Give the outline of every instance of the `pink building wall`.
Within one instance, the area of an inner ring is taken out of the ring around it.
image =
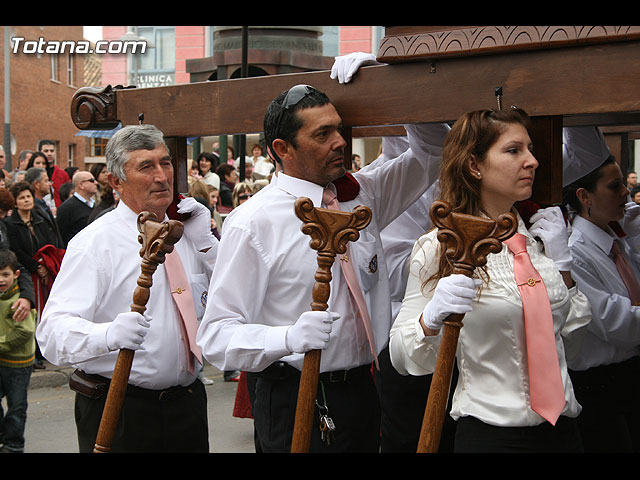
[[[189,75],[186,71],[186,59],[205,58],[205,26],[175,26],[175,42],[176,46],[175,59],[175,84],[189,83]],[[371,52],[372,46],[372,26],[340,26],[340,37],[339,54],[342,55],[358,51]],[[128,85],[126,54],[116,55],[111,54],[102,56],[102,85]],[[117,39],[126,33],[126,26],[103,26],[103,39],[108,40]]]
[[[340,26],[340,38],[339,49],[340,55],[343,55],[355,52],[365,52],[370,53],[372,49],[372,28],[369,26]]]
[[[128,85],[127,72],[127,63],[126,54],[107,54],[101,56],[101,60],[102,66],[101,70],[102,74],[102,85]],[[126,26],[102,26],[102,36],[104,40],[114,40],[119,38],[126,33]]]
[[[175,57],[175,84],[189,83],[189,75],[186,71],[186,59],[201,58],[205,57],[205,26],[175,26],[175,33],[176,50]]]

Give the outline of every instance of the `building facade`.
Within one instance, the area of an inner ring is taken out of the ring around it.
[[[101,55],[101,85],[134,85],[138,88],[142,88],[234,78],[240,75],[240,64],[241,26],[190,26],[102,26],[102,36],[105,41],[117,41],[123,38],[141,38],[147,41],[150,47],[143,55],[117,54]],[[249,76],[256,76],[330,69],[336,56],[358,51],[376,53],[385,28],[373,26],[250,26],[248,39],[249,57]],[[237,156],[239,142],[245,142],[247,150],[261,141],[258,135],[231,138],[205,137],[193,141],[189,146],[188,152],[189,158],[194,158],[202,151],[212,151],[216,145],[230,145],[235,151]],[[379,140],[369,141],[354,139],[352,149],[368,162],[374,159],[379,151]],[[87,161],[101,161],[100,153],[102,141],[98,139],[91,139],[87,152]]]
[[[35,150],[39,141],[44,139],[55,140],[57,147],[57,163],[59,167],[77,166],[83,168],[87,139],[75,135],[78,130],[71,120],[70,110],[71,100],[76,90],[84,85],[84,55],[75,53],[84,46],[83,26],[1,26],[0,42],[5,55],[0,56],[0,74],[4,87],[0,97],[0,103],[3,113],[9,107],[9,121],[5,118],[5,137],[2,141],[8,160],[6,170],[10,171],[17,166],[17,158],[22,149]],[[5,56],[9,59],[9,76],[5,76]],[[6,34],[11,39],[5,43]],[[9,92],[7,104],[5,92]]]

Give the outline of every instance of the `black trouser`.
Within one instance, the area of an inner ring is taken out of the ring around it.
[[[209,453],[208,434],[207,403],[205,388],[199,379],[187,387],[174,387],[165,391],[148,390],[129,385],[123,403],[120,417],[111,446],[111,452],[116,453],[120,452],[151,453],[192,452]],[[80,453],[89,453],[93,451],[106,398],[106,393],[95,400],[77,392],[75,404],[75,415]]]
[[[417,448],[431,382],[433,375],[415,376],[409,375],[405,376],[398,373],[391,363],[388,347],[379,354],[380,371],[375,374],[376,386],[379,392],[382,409],[381,414],[381,453],[415,453]],[[455,430],[455,422],[449,414],[451,406],[451,400],[457,381],[458,370],[454,368],[448,402],[438,450],[440,453],[451,452],[453,448],[453,437]]]
[[[380,435],[380,406],[371,371],[371,366],[367,365],[346,371],[326,373],[320,375],[317,400],[328,407],[328,413],[335,425],[334,442],[329,447],[322,443],[320,434],[318,408],[316,408],[309,451],[333,453],[338,452],[378,452]],[[256,378],[255,401],[253,408],[255,426],[261,449],[266,453],[290,453],[294,425],[300,374],[298,370],[282,362],[277,362],[262,372],[247,375]]]
[[[583,451],[579,433],[575,419],[561,416],[557,421],[555,426],[546,422],[537,426],[525,427],[506,427],[489,425],[473,417],[463,417],[458,420],[456,428],[454,453],[579,453]]]
[[[596,367],[583,371],[569,371],[576,396],[583,409],[577,420],[586,453],[640,452],[640,406],[640,357],[635,357],[621,363]]]

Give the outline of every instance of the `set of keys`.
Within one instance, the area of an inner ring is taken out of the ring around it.
[[[325,405],[320,405],[316,399],[316,405],[318,409],[319,417],[319,426],[321,434],[321,439],[324,445],[328,447],[334,442],[334,435],[335,427],[334,423],[332,419],[328,414],[328,407]]]

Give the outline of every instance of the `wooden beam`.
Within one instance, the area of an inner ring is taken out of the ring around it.
[[[531,137],[534,147],[534,153],[539,165],[535,174],[538,181],[534,181],[533,190],[531,199],[544,206],[562,204],[562,158],[563,128],[561,116],[540,116],[531,118]]]
[[[600,116],[599,124],[605,115],[613,113],[639,113],[640,107],[640,40],[604,44],[466,57],[444,58],[435,62],[417,62],[380,66],[363,67],[349,84],[341,84],[330,78],[328,71],[218,81],[140,89],[123,89],[115,91],[118,119],[124,124],[136,124],[139,113],[145,113],[145,123],[154,124],[168,136],[189,136],[253,133],[262,132],[263,114],[271,100],[284,90],[298,83],[311,84],[328,94],[347,126],[375,126],[411,123],[453,121],[466,111],[496,107],[495,88],[502,87],[504,107],[514,104],[524,109],[532,116]],[[238,115],[238,112],[256,112],[255,115]]]
[[[174,165],[174,192],[186,194],[189,189],[188,181],[187,162],[187,146],[185,137],[165,137],[165,143],[166,143]]]

